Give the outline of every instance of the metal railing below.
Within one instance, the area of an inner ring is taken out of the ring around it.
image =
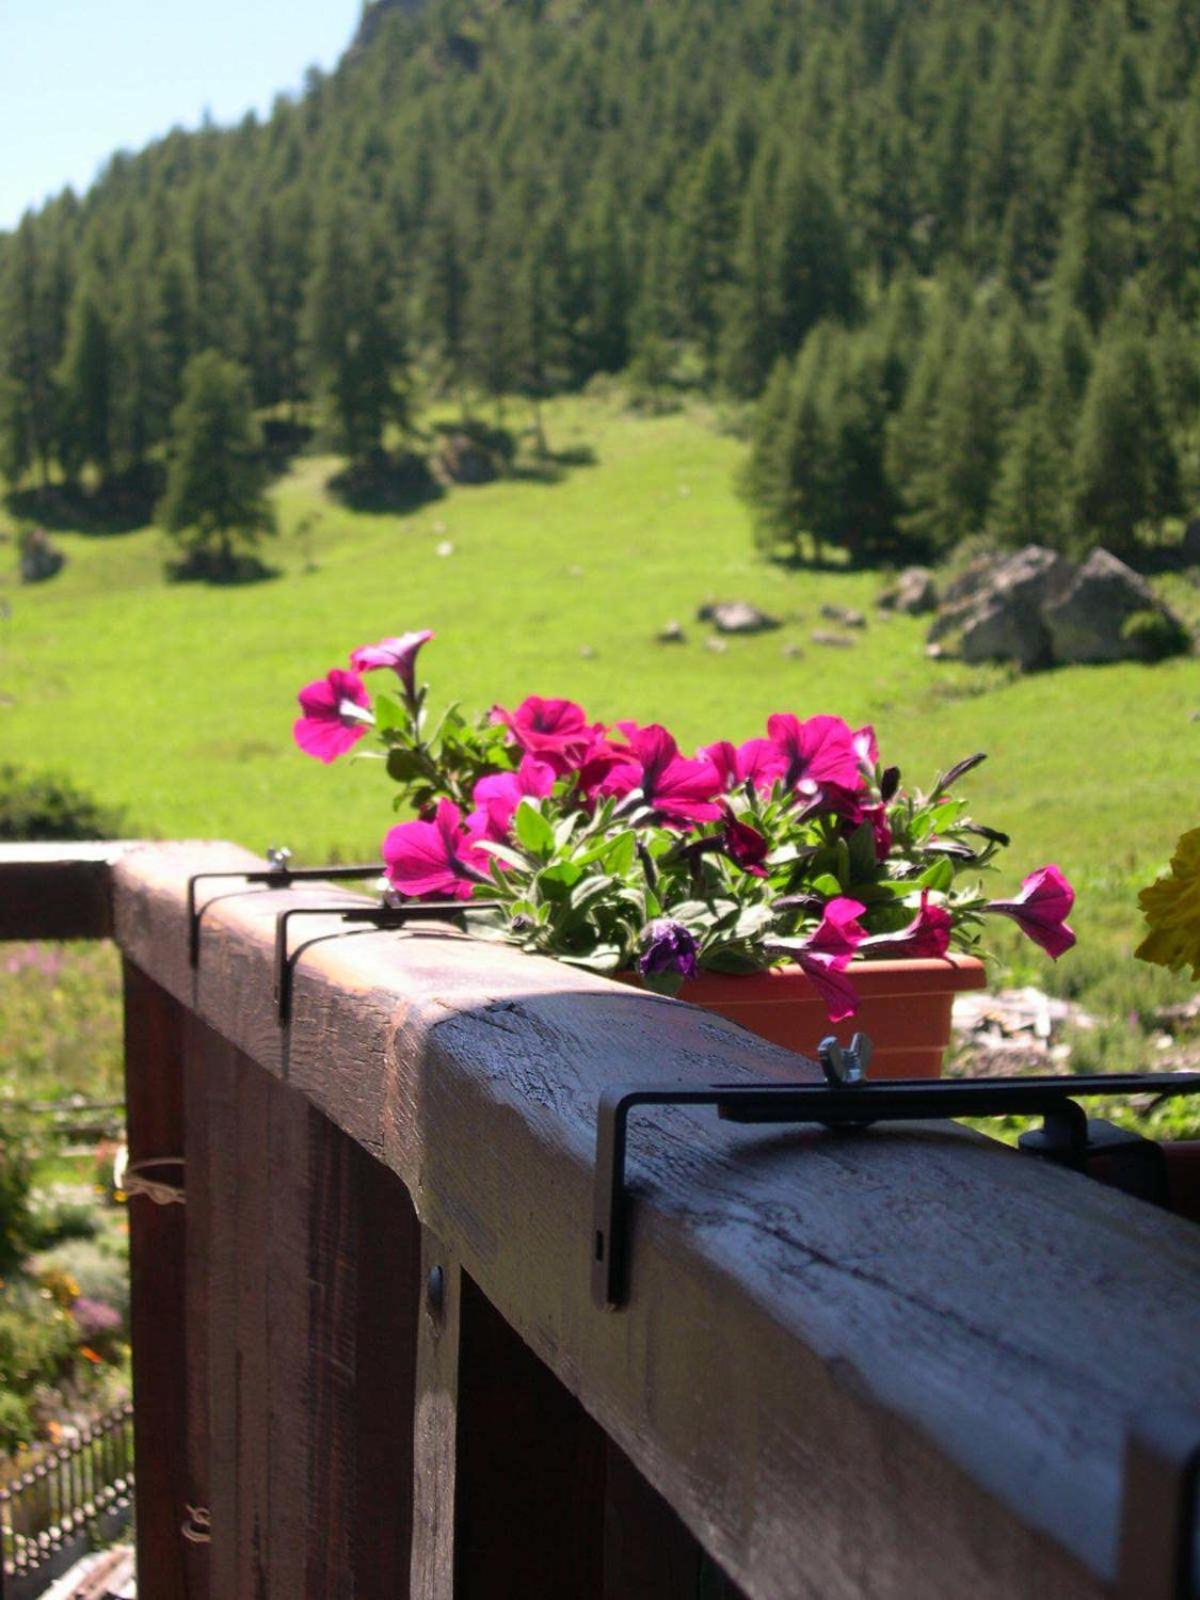
[[[122,1403],[89,1425],[71,1442],[45,1449],[0,1491],[0,1548],[3,1556],[0,1600],[35,1600],[51,1582],[98,1542],[110,1539],[131,1519],[134,1487],[132,1403]]]

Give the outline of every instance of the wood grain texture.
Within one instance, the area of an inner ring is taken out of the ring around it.
[[[31,939],[99,939],[112,934],[111,866],[131,845],[124,843],[63,843],[0,844],[0,940]]]
[[[162,1600],[190,1600],[181,1528],[189,1495],[189,1466],[183,1446],[187,1417],[185,1258],[186,1242],[185,1207],[177,1205],[158,1206],[142,1195],[130,1201],[130,1321],[133,1350],[134,1442],[138,1469],[136,1538],[139,1570],[156,1575],[154,1593]],[[124,964],[127,1136],[130,1162],[179,1158],[184,1148],[183,1042],[185,1015],[181,1007],[138,968]]]
[[[418,1315],[413,1432],[413,1492],[410,1600],[455,1600],[455,1516],[457,1497],[458,1382],[460,1363],[462,1273],[453,1257],[428,1230],[421,1230],[421,1280],[426,1289]]]
[[[749,1597],[1024,1597],[1032,1579],[1047,1600],[1102,1593],[1113,1576],[1124,1436],[1148,1397],[1181,1407],[1200,1403],[1200,1237],[1189,1225],[946,1124],[838,1137],[727,1126],[703,1111],[640,1112],[632,1123],[630,1173],[635,1197],[631,1304],[607,1317],[592,1309],[587,1284],[595,1110],[601,1087],[620,1082],[705,1082],[805,1074],[804,1062],[686,1007],[448,933],[346,934],[337,922],[305,924],[289,1033],[274,1024],[270,970],[274,912],[301,892],[231,892],[209,908],[199,974],[187,967],[182,880],[220,852],[146,847],[116,865],[116,934],[126,950],[403,1179],[425,1224],[537,1356],[561,1379]]]

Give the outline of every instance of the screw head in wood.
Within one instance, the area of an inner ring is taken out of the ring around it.
[[[435,1320],[440,1320],[444,1311],[445,1293],[445,1280],[443,1268],[439,1265],[434,1265],[429,1272],[426,1287],[426,1311]]]

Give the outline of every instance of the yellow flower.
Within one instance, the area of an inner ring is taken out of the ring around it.
[[[1171,872],[1140,892],[1139,903],[1146,918],[1149,932],[1135,953],[1138,958],[1177,971],[1190,964],[1193,979],[1200,980],[1200,827],[1185,833],[1179,840],[1171,862]]]

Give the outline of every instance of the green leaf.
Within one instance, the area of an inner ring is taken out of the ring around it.
[[[409,784],[423,775],[424,769],[421,759],[414,751],[400,747],[394,747],[387,754],[387,770],[390,777],[398,783]]]
[[[848,842],[851,879],[856,882],[872,879],[876,875],[877,869],[874,830],[869,822],[864,822],[855,829]]]
[[[555,840],[553,827],[539,809],[527,799],[523,799],[518,805],[513,818],[513,828],[521,845],[532,854],[543,857],[554,848]]]
[[[954,884],[954,869],[950,860],[944,857],[935,862],[924,871],[916,881],[919,887],[946,893]]]
[[[376,695],[373,708],[378,729],[382,732],[393,730],[406,731],[409,725],[408,713],[400,700],[395,696],[386,692],[381,692]]]
[[[481,839],[477,841],[476,847],[491,854],[498,861],[523,873],[528,873],[531,865],[527,859],[516,851],[503,844],[493,841]]]

